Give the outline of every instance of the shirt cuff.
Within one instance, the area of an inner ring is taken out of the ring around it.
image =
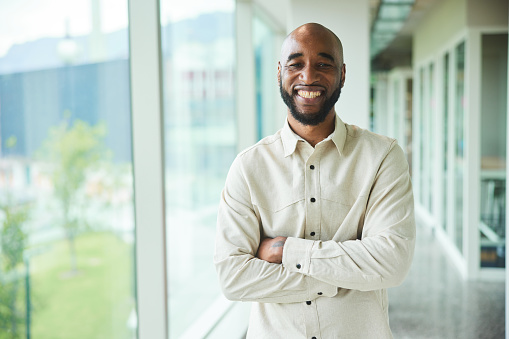
[[[307,275],[309,300],[313,300],[320,297],[333,297],[337,294],[338,290],[336,286],[317,280],[309,276],[311,260],[311,251],[316,242],[316,241],[298,238],[288,237],[283,248],[283,254],[282,263],[285,268],[292,272],[298,272]]]
[[[283,252],[282,263],[285,268],[292,272],[298,272],[306,275],[309,274],[310,266],[311,250],[315,242],[316,241],[311,240],[298,238],[288,237],[285,243],[283,248]]]

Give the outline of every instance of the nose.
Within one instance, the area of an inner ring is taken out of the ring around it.
[[[306,65],[301,71],[299,77],[299,78],[304,84],[309,85],[313,84],[314,83],[319,80],[319,75],[317,71],[311,66],[310,65]]]

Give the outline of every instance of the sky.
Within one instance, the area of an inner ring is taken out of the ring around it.
[[[101,29],[103,33],[107,33],[128,27],[128,0],[0,0],[0,57],[6,54],[9,48],[14,44],[18,44],[46,37],[65,37],[67,24],[71,36],[80,36],[89,34],[92,28],[91,1],[99,1],[101,16]],[[202,13],[218,11],[233,11],[235,0],[188,0],[184,1],[176,0],[161,0],[161,20],[163,24],[197,16]]]

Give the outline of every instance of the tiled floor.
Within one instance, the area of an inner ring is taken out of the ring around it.
[[[480,339],[496,338],[501,339],[505,337],[505,284],[501,282],[469,282],[463,280],[429,229],[418,226],[416,248],[414,260],[410,273],[404,283],[400,286],[389,290],[390,320],[393,333],[395,339],[445,338]]]

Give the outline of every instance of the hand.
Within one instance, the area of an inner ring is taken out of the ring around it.
[[[271,263],[281,264],[282,262],[283,249],[285,242],[287,238],[282,236],[274,238],[266,238],[261,241],[258,251],[256,255],[258,258],[267,261]]]

